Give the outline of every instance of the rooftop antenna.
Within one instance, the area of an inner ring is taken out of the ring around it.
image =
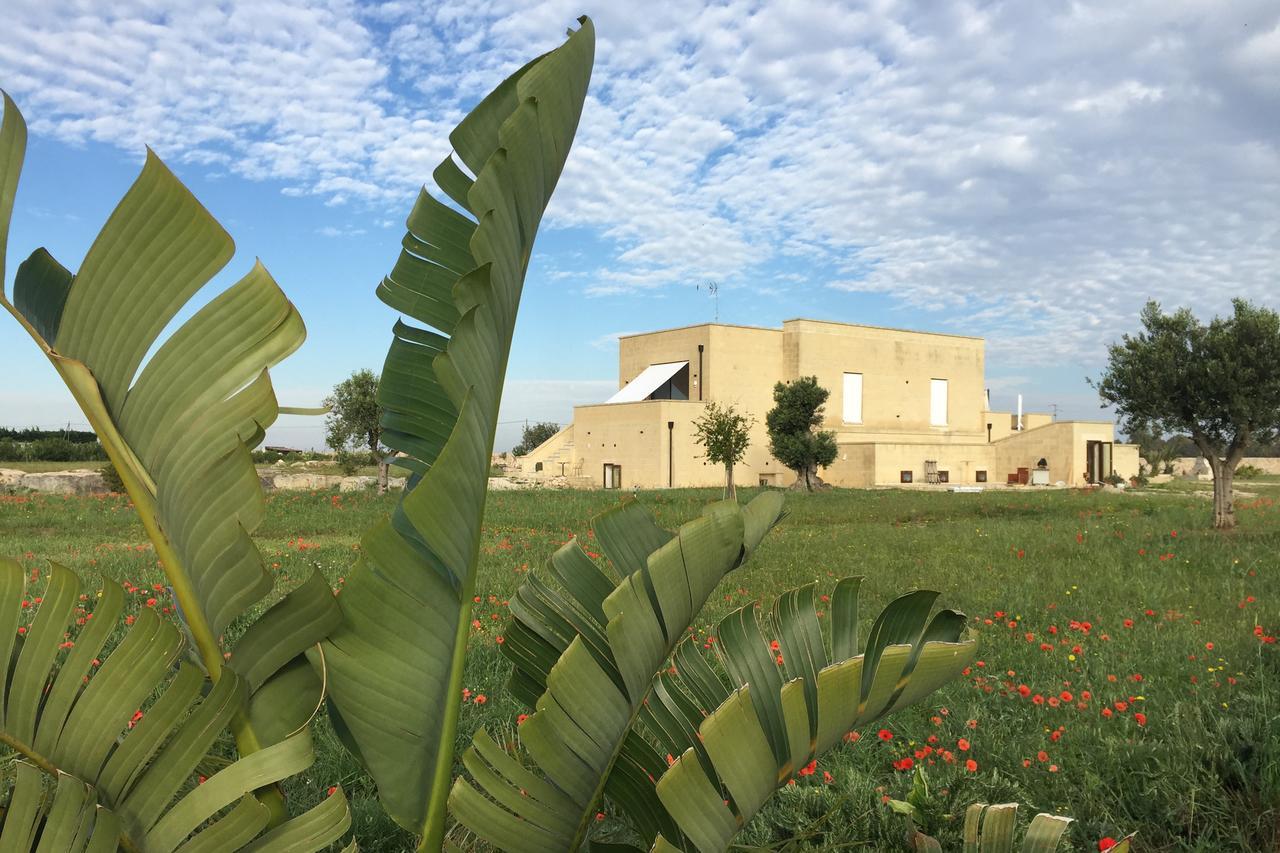
[[[1054,421],[1058,419],[1059,405],[1055,403],[1049,403],[1050,407],[1052,411],[1052,416]]]
[[[718,302],[718,298],[719,286],[717,282],[713,281],[708,281],[705,286],[714,299],[714,322],[718,323],[719,319]],[[697,289],[701,290],[704,285],[699,285]]]

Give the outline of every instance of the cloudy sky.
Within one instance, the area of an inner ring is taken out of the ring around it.
[[[720,320],[768,326],[796,316],[983,335],[995,404],[1008,406],[1019,391],[1036,410],[1056,403],[1065,416],[1099,416],[1085,377],[1098,375],[1108,343],[1135,326],[1137,310],[1149,297],[1209,314],[1223,311],[1235,295],[1280,304],[1280,7],[1273,0],[1084,2],[630,3],[276,2],[7,0],[0,46],[0,84],[20,105],[33,132],[10,240],[10,267],[40,244],[74,268],[152,146],[232,232],[239,255],[200,301],[262,259],[303,313],[310,332],[306,347],[274,372],[283,404],[312,404],[353,368],[380,366],[393,318],[371,293],[393,261],[415,191],[447,151],[446,133],[484,93],[528,58],[557,44],[579,13],[592,14],[598,30],[597,64],[580,131],[538,241],[516,336],[502,420],[569,420],[573,403],[599,401],[616,386],[616,335],[711,320],[717,307],[700,284],[718,281]],[[83,420],[25,336],[12,322],[0,324],[0,423],[49,425]],[[271,439],[303,446],[317,440],[317,428],[284,418]],[[518,439],[518,422],[499,433],[500,449]]]

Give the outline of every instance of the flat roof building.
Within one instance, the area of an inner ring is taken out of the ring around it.
[[[773,404],[774,383],[813,375],[829,393],[822,428],[837,433],[837,460],[819,472],[824,481],[840,486],[1060,482],[1074,486],[1097,482],[1114,473],[1126,478],[1138,474],[1137,446],[1115,443],[1113,423],[1102,421],[1056,421],[1049,414],[992,411],[985,385],[985,343],[983,338],[795,318],[778,329],[710,323],[620,337],[618,392],[602,403],[575,407],[572,424],[519,460],[522,474],[533,477],[564,477],[578,486],[628,489],[719,485],[723,480],[723,467],[706,461],[694,439],[694,424],[710,401],[732,405],[756,419],[746,457],[735,469],[735,480],[744,485],[790,485],[796,476],[770,455],[764,421]]]

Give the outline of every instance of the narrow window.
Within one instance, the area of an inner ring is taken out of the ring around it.
[[[934,426],[945,426],[949,423],[947,419],[948,409],[948,379],[931,379],[930,424]]]
[[[861,373],[844,372],[843,377],[843,422],[861,424],[863,419],[862,409],[863,377]]]

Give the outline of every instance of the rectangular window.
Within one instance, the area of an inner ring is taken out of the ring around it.
[[[863,421],[862,408],[863,377],[861,373],[844,372],[843,377],[843,422],[859,424]]]
[[[931,393],[930,406],[930,425],[935,426],[946,426],[948,422],[948,379],[932,379],[930,389]]]
[[[913,472],[909,470],[900,471],[900,483],[913,483]]]
[[[975,481],[979,483],[987,483],[987,471],[983,470],[977,470],[975,476]]]
[[[945,470],[940,470],[938,473],[938,482],[944,484],[949,483],[949,471]]]

